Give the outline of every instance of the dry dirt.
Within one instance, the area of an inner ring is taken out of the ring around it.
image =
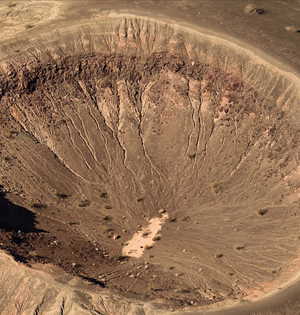
[[[219,302],[245,301],[271,292],[290,280],[299,271],[299,107],[299,79],[283,65],[278,70],[270,57],[267,62],[243,47],[181,26],[134,16],[117,16],[115,12],[102,10],[96,11],[94,2],[81,16],[75,4],[55,2],[55,9],[40,17],[40,24],[29,30],[28,38],[9,39],[1,44],[0,105],[0,159],[1,179],[0,246],[17,260],[32,265],[38,263],[55,265],[72,275],[81,277],[109,290],[126,293],[125,299],[155,300],[161,309],[206,307]],[[152,218],[157,217],[160,209],[165,209],[169,216],[161,232],[161,238],[138,259],[122,256],[122,249],[125,243]],[[3,35],[20,34],[20,27],[6,28]],[[38,12],[34,2],[24,2],[23,7],[32,8],[27,12]],[[1,10],[18,10],[19,4]],[[94,17],[87,23],[88,14]],[[66,11],[59,11],[60,4]]]

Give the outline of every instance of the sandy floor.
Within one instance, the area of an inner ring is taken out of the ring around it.
[[[152,248],[155,243],[155,238],[160,238],[159,234],[158,234],[163,227],[164,223],[168,216],[167,214],[163,214],[162,218],[150,218],[148,226],[144,227],[139,231],[133,235],[132,239],[127,242],[122,250],[123,254],[127,256],[139,258],[143,255],[145,250]]]

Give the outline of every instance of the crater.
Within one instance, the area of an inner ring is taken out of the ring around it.
[[[33,235],[26,231],[7,231],[0,220],[1,234],[4,240],[2,247],[19,255],[29,262],[52,263],[75,275],[98,280],[108,288],[134,294],[146,299],[163,299],[163,306],[177,308],[208,305],[227,300],[248,299],[268,293],[289,280],[296,273],[299,254],[299,108],[299,85],[297,77],[278,68],[241,47],[224,40],[170,24],[142,19],[125,18],[81,26],[76,31],[68,29],[41,35],[31,42],[21,41],[1,48],[0,106],[1,128],[0,133],[1,155],[0,164],[3,192],[10,201],[33,212],[39,232]],[[125,257],[121,249],[140,230],[161,215],[160,208],[169,213],[156,242],[139,257]],[[14,242],[14,236],[19,233],[18,243]]]

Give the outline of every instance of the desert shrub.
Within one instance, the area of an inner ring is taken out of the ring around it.
[[[107,198],[108,197],[108,193],[106,192],[100,192],[100,197],[103,198]]]
[[[43,209],[47,208],[47,204],[39,202],[34,202],[32,205],[33,208],[39,209]]]
[[[259,208],[261,209],[257,209],[259,210],[257,211],[260,216],[261,216],[265,215],[268,211],[268,210],[264,208]]]
[[[137,197],[137,202],[141,202],[144,201],[144,198],[142,197],[138,198]]]
[[[216,253],[215,256],[217,258],[221,258],[225,255],[221,253],[220,253]]]
[[[104,221],[111,221],[112,217],[109,215],[103,215],[102,218]]]
[[[88,200],[82,200],[81,202],[80,200],[79,207],[86,207],[90,205],[90,201]]]
[[[60,192],[58,192],[57,191],[56,196],[61,199],[65,199],[68,198],[68,195],[64,193]]]
[[[245,248],[245,246],[241,245],[239,245],[235,247],[235,250],[241,250]]]
[[[211,188],[212,192],[216,193],[217,194],[219,193],[221,189],[221,185],[217,182],[213,182],[212,184],[211,182]]]
[[[25,27],[26,29],[30,29],[36,26],[33,24],[26,24]]]
[[[249,5],[248,3],[244,9],[245,12],[248,13],[265,14],[268,12],[263,8],[259,7],[255,4],[253,3],[249,3]]]
[[[155,241],[159,241],[161,238],[161,236],[159,235],[157,235],[151,240]]]
[[[177,218],[170,216],[166,219],[170,222],[176,222],[177,220]]]
[[[148,231],[146,231],[142,233],[142,237],[146,237],[152,232]]]
[[[146,245],[145,248],[145,250],[149,250],[153,248],[154,247],[150,245]]]
[[[110,205],[105,205],[105,209],[109,209],[108,210],[112,209],[112,206]]]

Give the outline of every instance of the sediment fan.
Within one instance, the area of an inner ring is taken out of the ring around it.
[[[134,294],[143,299],[159,300],[155,307],[166,308],[198,307],[224,301],[246,299],[271,291],[291,278],[297,268],[299,252],[299,111],[299,80],[292,74],[276,68],[238,45],[185,28],[147,19],[129,17],[80,26],[75,32],[65,29],[2,47],[1,58],[0,97],[1,125],[0,129],[2,189],[1,203],[5,206],[0,214],[2,246],[20,260],[53,264],[107,288]],[[37,283],[30,284],[41,298],[45,297],[42,306],[45,310],[62,307],[67,310],[78,308],[82,314],[101,314],[107,309],[115,314],[156,314],[168,312],[154,308],[154,304],[141,305],[130,297],[115,297],[101,291],[87,293],[90,298],[69,293],[56,288],[52,281],[48,289]],[[159,209],[164,209],[168,216],[154,245],[139,258],[124,257],[121,250],[137,231],[148,224],[148,219],[162,216]],[[22,286],[6,288],[8,294],[17,300]],[[27,272],[14,271],[23,283],[29,277]],[[14,307],[8,302],[0,303],[6,312]],[[10,281],[3,276],[0,284],[4,286]],[[28,310],[38,307],[28,302]],[[101,295],[102,303],[96,302]]]

